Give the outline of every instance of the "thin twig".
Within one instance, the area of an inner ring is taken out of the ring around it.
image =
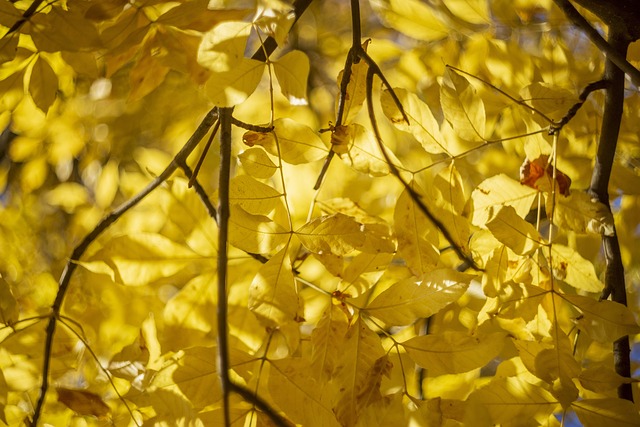
[[[250,390],[239,384],[230,381],[229,389],[242,397],[247,401],[250,402],[267,415],[274,424],[278,427],[290,427],[293,425],[289,422],[278,413],[266,402],[256,394],[255,394]]]
[[[1,40],[13,33],[19,30],[37,11],[37,10],[44,1],[45,0],[34,0],[29,7],[23,14],[21,18],[16,21],[2,37]]]
[[[626,55],[621,54],[614,45],[603,38],[600,34],[577,10],[568,0],[554,0],[555,3],[563,12],[572,23],[586,33],[588,37],[602,52],[606,54],[607,61],[611,62],[619,69],[628,75],[636,86],[640,86],[640,71],[626,60]],[[611,32],[615,30],[611,25],[609,31]]]
[[[230,212],[229,190],[231,157],[231,129],[233,108],[220,108],[221,131],[220,138],[220,157],[218,203],[218,256],[217,260],[218,276],[217,306],[218,350],[218,367],[223,398],[224,426],[230,426],[230,372],[227,317],[228,308],[227,293],[228,245],[228,231]]]
[[[377,122],[373,106],[372,90],[373,84],[373,79],[376,73],[375,69],[370,67],[367,73],[366,82],[366,96],[368,112],[373,132],[380,150],[384,157],[392,173],[401,183],[409,194],[412,199],[418,206],[420,210],[438,229],[449,243],[459,258],[472,268],[477,271],[481,270],[472,258],[470,258],[454,240],[453,237],[442,222],[434,215],[424,203],[418,193],[403,179],[399,170],[392,160],[387,152],[378,129]]]
[[[44,357],[40,395],[38,399],[31,423],[35,427],[42,412],[49,383],[50,362],[56,325],[60,315],[61,308],[73,274],[78,265],[75,261],[78,261],[94,240],[105,230],[126,212],[135,206],[147,196],[156,188],[170,177],[173,172],[179,167],[179,163],[185,160],[213,125],[218,116],[217,108],[213,108],[204,118],[194,133],[181,150],[176,155],[170,164],[166,167],[164,171],[136,195],[110,213],[98,223],[90,233],[75,248],[66,264],[59,281],[59,288],[52,309],[47,327],[44,348]]]
[[[197,162],[192,174],[189,178],[188,187],[190,188],[193,186],[194,182],[197,178],[197,176],[209,150],[213,140],[220,126],[220,122],[217,121],[207,141]],[[186,161],[184,164],[186,165]]]
[[[595,82],[590,83],[584,88],[579,97],[579,101],[572,106],[561,120],[553,124],[549,129],[549,133],[552,134],[559,130],[567,124],[577,113],[582,106],[586,101],[589,95],[596,90],[605,89],[609,86],[609,81],[602,79]]]

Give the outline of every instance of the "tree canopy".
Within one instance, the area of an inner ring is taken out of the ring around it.
[[[640,71],[640,16],[633,1],[553,0],[323,0],[19,0],[0,2],[0,384],[0,425],[145,426],[481,426],[640,425],[636,380],[640,269]]]

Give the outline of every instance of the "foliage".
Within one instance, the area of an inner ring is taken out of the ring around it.
[[[640,199],[638,89],[628,82],[610,186],[611,207],[589,193],[605,97],[597,92],[581,97],[583,89],[603,76],[604,56],[550,1],[456,0],[371,0],[363,3],[312,2],[305,14],[282,0],[0,1],[0,59],[1,184],[0,240],[0,425],[22,425],[37,417],[42,425],[284,425],[325,426],[426,425],[559,425],[574,415],[585,425],[640,425],[638,405],[618,397],[617,388],[634,380],[615,373],[612,343],[638,334],[638,307]],[[602,236],[618,238],[627,279],[628,306],[607,299],[606,254],[600,249]],[[640,61],[637,42],[626,56],[633,65]],[[221,145],[220,155],[206,152],[211,145]]]

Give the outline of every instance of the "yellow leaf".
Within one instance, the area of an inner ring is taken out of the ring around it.
[[[471,198],[471,204],[472,224],[478,226],[484,226],[490,216],[490,209],[499,205],[504,205],[513,207],[519,217],[524,218],[530,210],[533,202],[538,194],[536,190],[521,184],[517,181],[503,174],[500,174],[484,180],[472,193]]]
[[[70,389],[57,386],[56,391],[58,395],[58,401],[62,403],[69,408],[78,414],[85,416],[94,416],[104,418],[108,416],[110,412],[110,408],[102,399],[99,395],[84,390]]]
[[[232,70],[218,73],[212,73],[205,85],[205,92],[211,102],[218,107],[232,107],[243,102],[253,93],[260,82],[264,71],[265,64],[260,61],[243,58]]]
[[[497,212],[490,211],[491,218],[486,225],[496,239],[520,255],[528,255],[538,249],[542,243],[540,235],[534,226],[526,221],[518,215],[512,206],[501,206]]]
[[[3,277],[0,277],[0,322],[4,325],[11,325],[17,321],[19,316],[19,311],[17,302],[11,291],[9,284]]]
[[[485,366],[500,353],[504,344],[505,333],[494,333],[487,335],[473,336],[465,332],[451,331],[445,331],[441,334],[420,336],[409,339],[401,344],[414,362],[426,369],[429,376],[434,376],[467,372]]]
[[[606,300],[601,300],[578,295],[562,295],[562,298],[566,300],[579,309],[582,314],[575,321],[580,329],[593,339],[602,342],[612,342],[620,338],[625,335],[632,335],[640,333],[640,327],[637,323],[634,314],[630,309],[619,303]]]
[[[440,98],[443,111],[445,117],[457,134],[463,139],[469,141],[473,141],[484,140],[486,119],[484,105],[481,98],[477,95],[476,90],[467,79],[450,68],[447,68],[443,83],[440,88]]]
[[[585,427],[613,426],[614,425],[619,427],[640,425],[640,416],[636,407],[633,402],[627,400],[611,398],[604,398],[602,399],[586,399],[574,402],[572,406],[578,417]]]
[[[593,264],[585,259],[576,251],[566,246],[555,244],[551,248],[552,254],[552,263],[554,276],[575,288],[588,292],[601,292],[604,286],[596,274]]]
[[[470,23],[479,25],[492,23],[492,18],[489,11],[489,3],[485,0],[444,0],[443,3],[450,11],[458,17]]]
[[[192,279],[166,303],[163,312],[164,325],[163,336],[163,341],[167,343],[165,350],[176,350],[197,345],[204,345],[211,337],[211,333],[216,327],[216,317],[212,315],[216,309],[216,300],[217,278],[214,271],[200,274]]]
[[[67,51],[77,51],[94,50],[101,47],[100,37],[94,23],[87,19],[82,15],[81,8],[71,8],[65,9],[53,7],[50,13],[37,13],[30,17],[29,21],[32,27],[31,32],[31,36],[38,51],[52,52]]]
[[[270,365],[268,384],[270,393],[274,401],[293,421],[306,427],[339,427],[340,425],[331,409],[331,405],[333,390],[331,386],[323,386],[310,375],[310,367],[301,359],[295,358],[291,360],[269,361]]]
[[[377,282],[388,267],[393,258],[393,253],[375,253],[373,254],[364,252],[359,254],[354,257],[341,274],[337,273],[343,279],[340,283],[338,290],[351,296],[356,297],[363,294],[371,288]]]
[[[312,357],[310,373],[311,371],[313,377],[319,380],[327,380],[331,378],[342,352],[342,348],[348,327],[348,320],[344,311],[334,304],[330,304],[325,310],[316,326],[311,333]]]
[[[29,92],[34,102],[39,109],[46,113],[55,100],[58,88],[58,77],[47,61],[40,56],[38,56],[32,68],[29,84]]]
[[[100,175],[97,181],[95,189],[95,197],[97,205],[102,208],[106,208],[111,205],[118,191],[119,179],[119,171],[118,162],[112,159],[103,167]]]
[[[401,194],[396,203],[394,214],[394,230],[398,240],[398,253],[405,261],[415,275],[420,276],[430,270],[437,264],[438,258],[438,253],[434,246],[439,241],[437,229],[435,227],[419,209],[409,193],[405,189]]]
[[[172,277],[190,278],[200,274],[205,266],[213,262],[197,254],[188,248],[175,242],[160,234],[143,233],[113,237],[107,241],[102,248],[84,262],[78,262],[85,268],[96,273],[108,274],[113,281],[130,286],[143,286]]]
[[[338,401],[334,410],[338,419],[345,426],[354,426],[362,409],[380,397],[380,386],[381,376],[386,374],[390,368],[388,358],[382,346],[379,338],[359,316],[356,321],[351,325],[345,337],[345,342],[341,356],[336,367],[335,380],[339,387]]]
[[[158,18],[156,22],[161,24],[173,26],[186,30],[194,30],[202,32],[208,31],[217,23],[222,21],[237,20],[244,18],[249,11],[245,9],[234,8],[230,10],[212,10],[208,6],[209,0],[191,0],[175,7],[164,13]]]
[[[599,393],[604,393],[615,389],[624,383],[632,383],[632,379],[623,377],[618,374],[609,367],[610,366],[592,366],[582,371],[582,372],[579,376],[579,380],[582,386],[587,389]]]
[[[515,346],[525,367],[533,374],[551,385],[557,379],[562,377],[571,380],[580,374],[580,366],[572,354],[572,348],[566,336],[561,335],[560,338],[551,342],[544,342],[517,340],[512,340]]]
[[[371,0],[371,6],[385,24],[409,36],[418,40],[429,41],[439,40],[448,36],[450,30],[442,21],[437,18],[432,8],[417,0]]]
[[[266,179],[271,177],[276,171],[277,167],[265,151],[266,150],[257,147],[253,148],[250,148],[237,155],[245,171],[252,176],[259,179]]]
[[[555,207],[551,206],[553,199],[547,196],[546,205],[546,212],[553,212],[553,219],[554,225],[560,228],[574,231],[578,233],[593,233],[608,236],[614,236],[614,221],[612,213],[607,206],[601,203],[584,192],[574,191],[567,197],[559,196],[555,198]]]
[[[363,231],[363,225],[357,222],[351,217],[338,213],[337,214],[319,217],[304,225],[295,232],[302,244],[311,252],[321,254],[327,252],[337,255],[346,255],[357,249],[363,245],[365,238]]]
[[[310,67],[309,59],[306,54],[301,51],[294,50],[289,52],[273,63],[274,72],[280,86],[282,93],[289,101],[293,105],[307,105],[307,83]]]
[[[317,133],[307,126],[288,118],[282,118],[274,121],[274,129],[280,149],[279,153],[277,152],[269,152],[275,156],[280,155],[284,161],[290,164],[299,164],[311,162],[326,157],[328,151]]]
[[[237,205],[248,213],[256,215],[267,215],[275,209],[282,195],[273,188],[254,179],[247,175],[241,175],[233,178],[230,182],[230,203]]]
[[[365,308],[366,312],[382,321],[388,326],[399,326],[408,325],[420,318],[426,318],[438,312],[448,305],[458,300],[465,292],[473,276],[461,273],[448,269],[439,269],[424,275],[420,281],[413,278],[403,280],[394,284],[379,295]]]
[[[372,132],[358,124],[352,124],[348,126],[348,149],[347,153],[340,156],[343,161],[357,171],[372,176],[383,176],[389,174],[389,167],[384,157],[380,151],[379,147]],[[396,159],[391,152],[387,152],[392,156],[392,160]]]
[[[253,312],[267,325],[271,327],[277,327],[286,323],[295,321],[300,322],[303,318],[302,301],[298,295],[289,257],[285,248],[272,257],[259,270],[253,280],[249,289],[249,298],[248,307]]]
[[[557,120],[561,119],[566,113],[578,100],[571,92],[566,89],[552,86],[543,82],[536,82],[520,90],[520,95],[523,100],[552,119]]]
[[[358,418],[356,425],[358,427],[383,426],[399,426],[410,425],[402,402],[403,393],[398,392],[391,395],[384,396],[382,400],[366,407]]]
[[[74,212],[79,207],[88,202],[89,197],[87,189],[83,186],[77,183],[71,182],[68,182],[57,185],[54,189],[47,192],[45,198],[48,203],[54,206],[59,206],[69,213]]]
[[[198,50],[197,59],[198,63],[208,69],[216,73],[227,73],[239,67],[245,61],[244,54],[246,45],[251,29],[251,23],[240,21],[229,21],[220,23],[204,34]]]
[[[440,132],[440,127],[429,106],[419,99],[417,95],[404,89],[395,88],[394,90],[403,107],[405,113],[411,122],[407,124],[398,108],[392,98],[388,90],[383,90],[381,96],[381,104],[384,113],[394,125],[397,128],[403,131],[411,133],[421,144],[426,151],[434,154],[445,153],[449,153],[446,141]]]
[[[486,386],[472,393],[468,400],[471,407],[466,411],[465,420],[474,424],[485,425],[477,421],[488,414],[490,426],[505,423],[511,423],[515,420],[545,419],[554,412],[558,404],[553,395],[541,387],[533,385],[517,377],[495,378]]]
[[[163,83],[170,70],[168,66],[164,65],[152,54],[151,47],[148,43],[140,54],[129,74],[129,81],[131,89],[129,96],[129,100],[136,101],[141,99],[150,93]]]
[[[236,205],[232,205],[229,226],[229,236],[230,244],[238,248],[251,253],[257,253],[261,254],[268,253],[285,243],[289,235],[289,232],[269,218],[262,215],[253,215],[248,213]]]
[[[18,46],[19,36],[16,32],[8,37],[3,36],[0,40],[0,63],[4,64],[14,59],[15,58]],[[8,2],[4,4],[9,4]]]

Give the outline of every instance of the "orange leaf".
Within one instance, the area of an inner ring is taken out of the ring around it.
[[[553,166],[549,161],[549,155],[543,155],[532,161],[527,158],[520,169],[520,183],[541,191],[551,191],[551,182],[553,178]],[[571,178],[556,168],[556,184],[560,194],[566,196],[570,195]]]

